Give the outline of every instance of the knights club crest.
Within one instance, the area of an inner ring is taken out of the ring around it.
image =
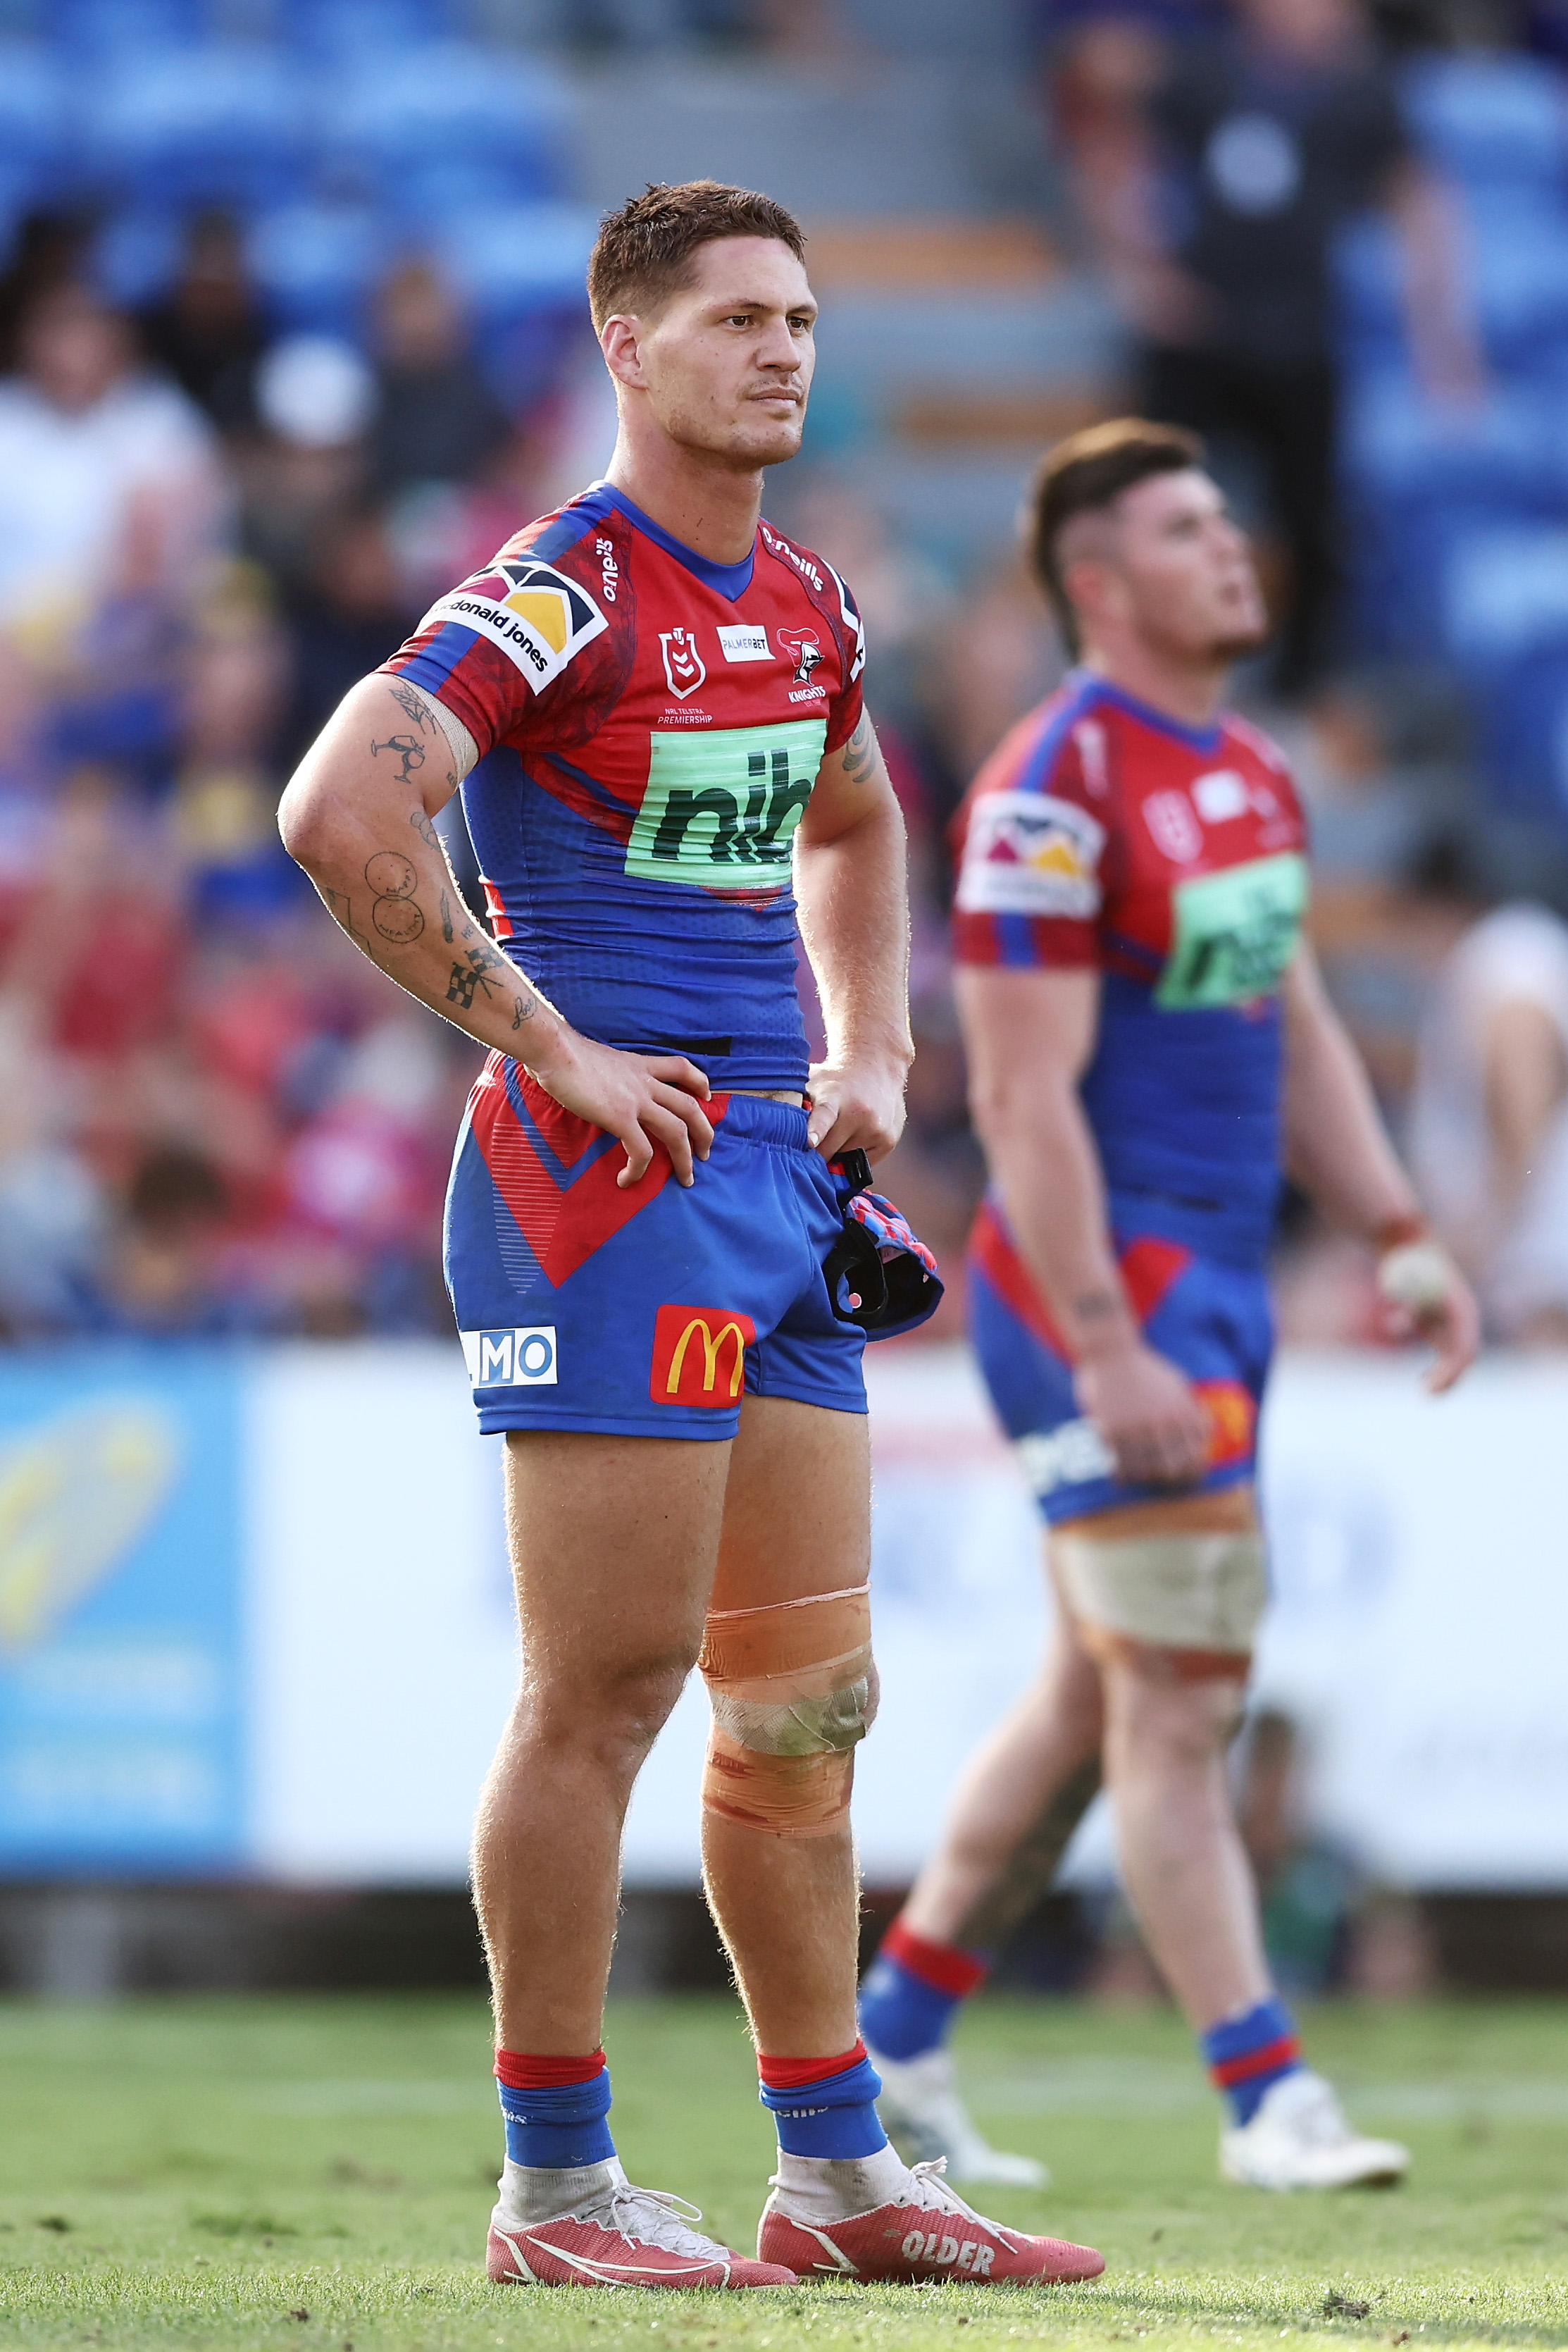
[[[681,627],[659,634],[664,670],[671,691],[683,699],[701,687],[706,677],[706,666],[696,648],[695,630]]]

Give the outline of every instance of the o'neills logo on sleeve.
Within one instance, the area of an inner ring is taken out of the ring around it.
[[[746,1348],[756,1340],[755,1324],[749,1317],[728,1309],[667,1304],[657,1308],[649,1393],[655,1402],[702,1407],[731,1407],[740,1399],[744,1385]]]
[[[437,603],[429,617],[465,626],[497,645],[537,691],[551,682],[582,647],[609,627],[607,618],[581,587],[551,566],[522,556],[500,559],[489,571],[475,575]]]

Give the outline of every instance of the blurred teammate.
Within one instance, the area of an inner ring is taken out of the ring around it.
[[[854,2015],[857,1895],[848,1815],[853,1750],[875,1713],[868,1608],[869,1478],[859,1328],[835,1317],[821,1264],[845,1228],[835,1157],[885,1154],[899,1135],[908,1058],[903,830],[862,700],[860,624],[831,568],[758,521],[762,471],[798,449],[813,363],[813,303],[796,222],[766,196],[704,183],[653,190],[602,223],[589,291],[621,417],[610,473],[439,602],[409,646],[350,694],[288,789],[283,831],[339,922],[402,985],[492,1049],[460,1136],[447,1209],[447,1273],[483,1429],[507,1433],[507,1498],[526,1677],[480,1807],[473,1874],[493,1984],[507,2155],[487,2258],[497,2281],[745,2287],[790,2282],[800,2269],[896,2278],[1092,2276],[1099,2256],[983,2222],[932,2172],[911,2173],[887,2145]],[[631,2187],[613,2152],[601,2030],[624,1811],[637,1770],[699,1655],[715,1710],[703,1801],[706,1884],[751,2017],[782,2151],[754,2263],[700,2234],[680,2200]],[[500,947],[468,921],[431,820],[460,782]],[[810,1072],[794,979],[796,902],[824,1006],[829,1056]]]
[[[1221,2159],[1227,2177],[1262,2187],[1328,2186],[1398,2177],[1406,2151],[1352,2131],[1329,2085],[1304,2066],[1293,2024],[1266,1973],[1254,1888],[1228,1804],[1225,1769],[1266,1589],[1253,1491],[1256,1424],[1271,1342],[1263,1267],[1283,1168],[1329,1216],[1381,1252],[1385,1286],[1437,1345],[1433,1389],[1454,1381],[1475,1350],[1474,1304],[1427,1229],[1300,931],[1309,888],[1303,824],[1282,758],[1264,736],[1218,707],[1228,664],[1262,641],[1265,615],[1248,547],[1186,433],[1124,419],[1062,443],[1042,468],[1034,513],[1034,563],[1082,665],[1051,701],[1021,721],[982,770],[966,806],[955,937],[975,1112],[993,1178],[973,1243],[971,1323],[984,1373],[1047,1520],[1061,1632],[1041,1675],[967,1769],[947,1830],[869,1975],[860,2013],[895,2132],[969,2178],[1019,2178],[1039,2168],[986,2148],[956,2098],[944,2038],[959,2002],[1049,1878],[1103,1769],[1114,1802],[1124,1879],[1144,1932],[1231,2108]]]

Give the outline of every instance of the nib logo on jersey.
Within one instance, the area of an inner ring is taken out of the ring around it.
[[[817,716],[754,728],[716,730],[700,738],[668,729],[651,731],[649,778],[627,845],[625,871],[642,877],[724,891],[776,890],[787,877],[793,836],[822,760],[827,720]]]
[[[550,683],[581,648],[607,629],[608,620],[580,586],[552,567],[523,556],[500,558],[488,571],[475,575],[436,604],[433,615],[481,635],[498,646],[536,690]]]
[[[672,693],[683,699],[702,686],[706,677],[706,666],[696,647],[695,630],[684,626],[659,634],[665,676]]]

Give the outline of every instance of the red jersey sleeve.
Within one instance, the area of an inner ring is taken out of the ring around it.
[[[481,759],[498,743],[515,738],[528,728],[543,696],[559,702],[558,682],[567,678],[588,647],[607,635],[609,621],[593,596],[565,568],[535,559],[520,539],[505,546],[493,563],[441,597],[400,651],[380,667],[383,674],[407,677],[457,717],[474,738]]]
[[[1102,867],[1108,838],[1103,814],[1097,815],[1075,739],[1051,706],[1019,722],[980,770],[954,824],[954,846],[958,868],[953,920],[954,954],[957,963],[1034,968],[1092,968],[1100,962],[1099,924],[1103,900]]]

